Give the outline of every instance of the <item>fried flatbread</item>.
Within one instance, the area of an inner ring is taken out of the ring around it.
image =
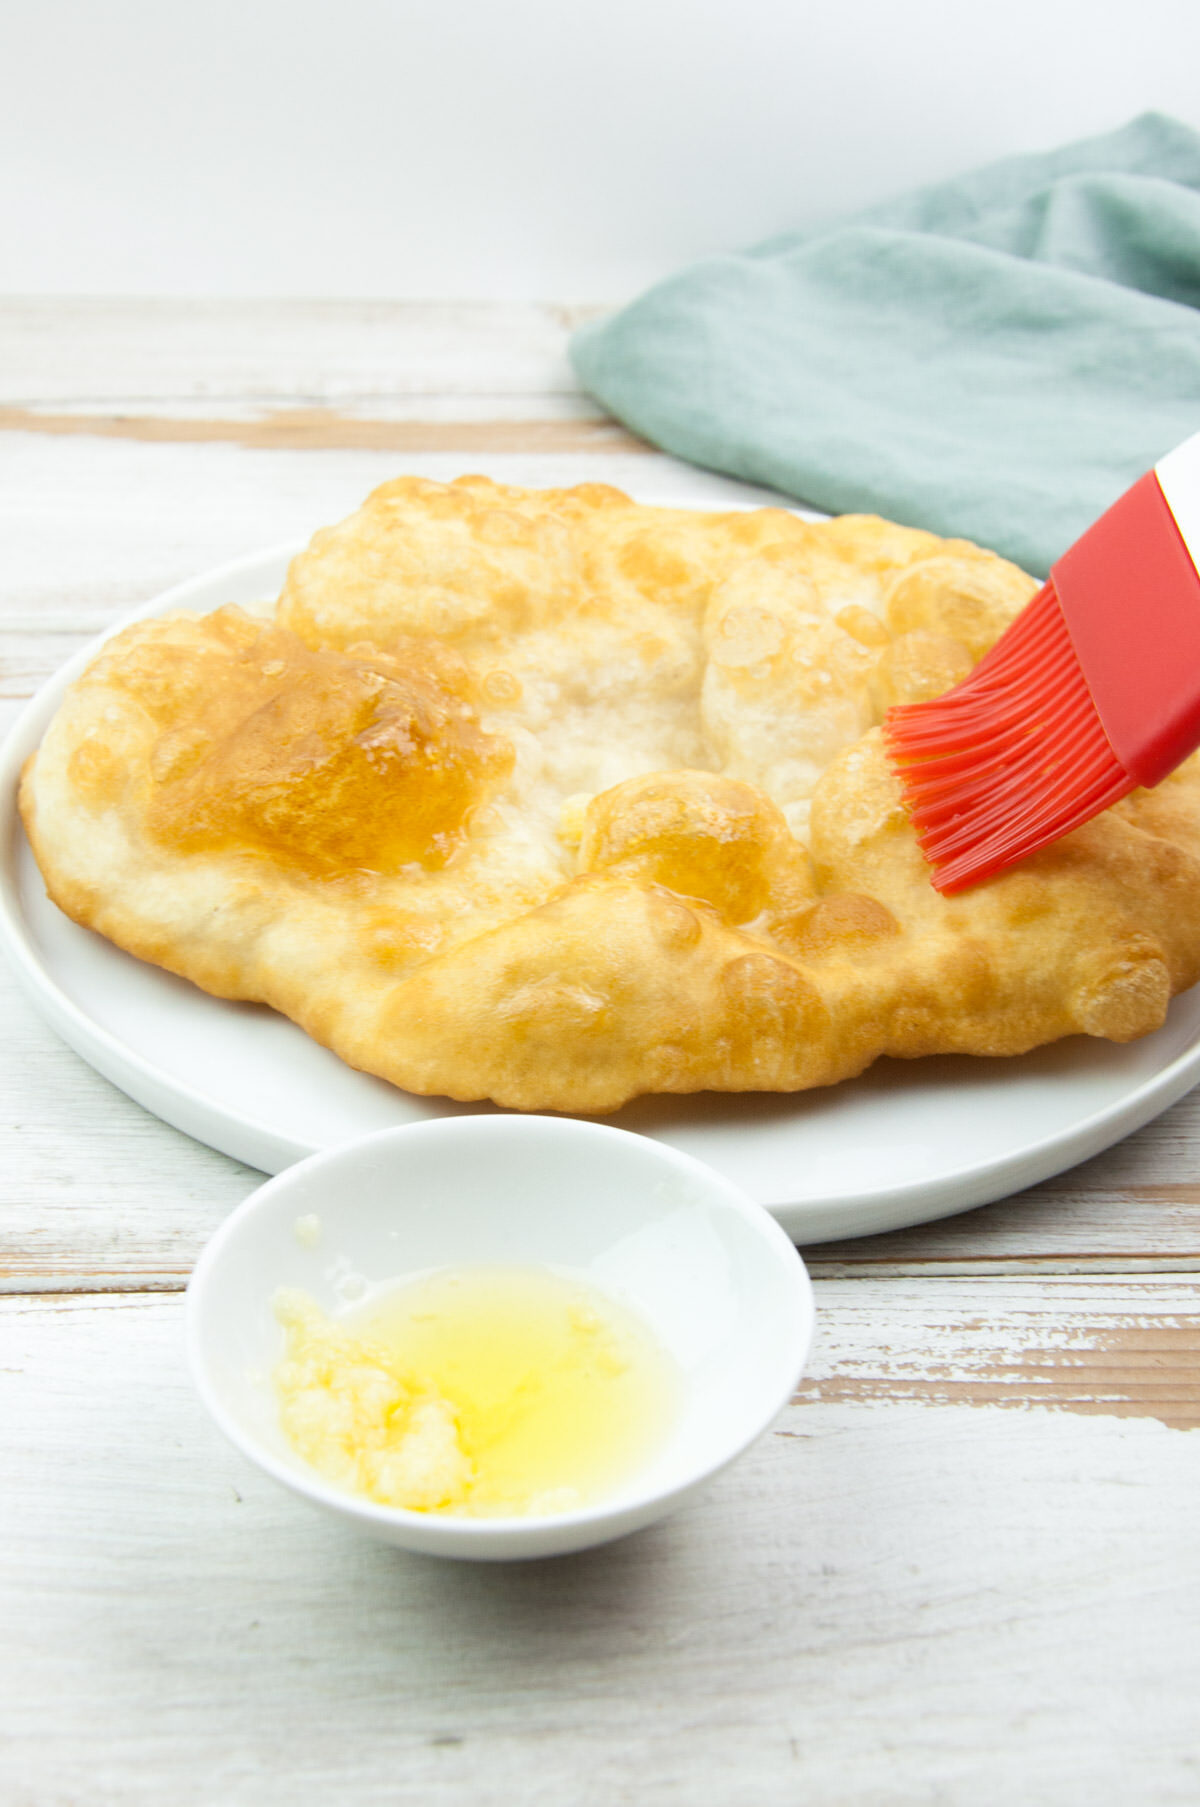
[[[860,515],[813,524],[782,510],[712,513],[644,507],[601,485],[535,493],[472,477],[447,485],[407,478],[388,484],[295,559],[273,613],[174,614],[118,633],[69,692],[22,780],[21,811],[51,898],[75,920],[217,995],[271,1004],[348,1062],[410,1091],[521,1108],[603,1113],[642,1093],[791,1090],[837,1083],[883,1055],[1014,1054],[1074,1032],[1126,1041],[1160,1025],[1171,996],[1200,978],[1200,766],[1192,760],[1155,793],[1140,793],[1013,870],[952,899],[933,891],[877,730],[886,706],[934,694],[961,678],[1033,594],[1035,581],[987,551]]]

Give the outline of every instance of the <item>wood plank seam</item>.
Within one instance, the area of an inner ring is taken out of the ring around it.
[[[357,417],[324,408],[275,409],[257,419],[172,417],[168,415],[79,414],[43,412],[25,407],[0,406],[0,431],[56,437],[90,437],[163,444],[223,443],[253,449],[304,451],[345,449],[398,451],[416,454],[451,452],[468,454],[555,453],[655,454],[658,450],[609,418],[439,421],[391,420]]]

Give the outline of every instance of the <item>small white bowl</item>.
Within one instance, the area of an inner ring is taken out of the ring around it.
[[[764,1432],[791,1396],[809,1351],[813,1325],[812,1289],[799,1254],[767,1211],[702,1163],[653,1140],[600,1124],[568,1118],[484,1115],[440,1119],[389,1129],[301,1161],[259,1188],[232,1214],[203,1251],[187,1292],[187,1331],[192,1372],[202,1399],[232,1443],[286,1487],[371,1534],[413,1550],[479,1560],[539,1557],[586,1548],[644,1527],[675,1509]],[[432,1269],[500,1264],[552,1267],[638,1311],[677,1364],[683,1378],[678,1409],[659,1449],[616,1492],[582,1509],[544,1516],[472,1518],[391,1508],[329,1485],[291,1449],[280,1427],[271,1376],[284,1342],[271,1303],[279,1286],[303,1287],[329,1313],[345,1308],[356,1294]]]

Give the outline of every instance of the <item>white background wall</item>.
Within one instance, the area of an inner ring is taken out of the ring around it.
[[[194,0],[0,0],[0,293],[171,294],[620,299],[694,256],[823,219],[1007,153],[1055,145],[1157,107],[1200,128],[1200,0],[721,0]]]

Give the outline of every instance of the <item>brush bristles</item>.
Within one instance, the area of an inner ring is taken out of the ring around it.
[[[965,681],[943,696],[890,710],[884,724],[885,739],[904,787],[922,851],[935,869],[933,884],[942,892],[954,892],[1023,858],[1085,822],[1135,787],[1105,734],[1073,647],[1052,583],[1047,583]]]

